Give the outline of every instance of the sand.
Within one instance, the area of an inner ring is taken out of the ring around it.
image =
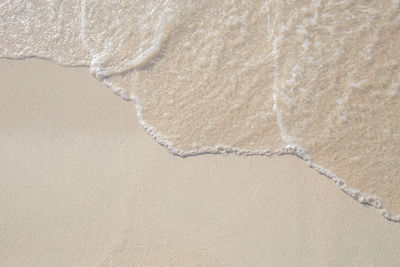
[[[400,224],[387,221],[375,208],[363,206],[338,189],[333,182],[307,166],[305,162],[292,156],[269,157],[263,156],[207,155],[185,158],[174,156],[152,139],[137,122],[134,104],[112,94],[109,89],[94,79],[86,68],[64,68],[47,61],[35,60],[18,61],[0,60],[0,67],[0,213],[0,266],[391,266],[400,264]]]

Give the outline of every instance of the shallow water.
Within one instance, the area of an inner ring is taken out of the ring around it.
[[[0,1],[0,57],[11,58],[41,57],[69,66],[87,65],[94,76],[124,98],[135,101],[142,124],[155,139],[176,154],[183,156],[204,153],[234,152],[240,154],[272,154],[293,153],[306,160],[310,165],[334,180],[340,188],[361,202],[377,206],[387,218],[400,221],[395,215],[400,213],[400,119],[397,114],[400,107],[400,1],[378,0],[366,1],[223,1],[163,1],[100,1]]]

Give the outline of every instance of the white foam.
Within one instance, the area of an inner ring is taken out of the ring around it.
[[[171,29],[174,25],[176,17],[174,16],[175,12],[166,12],[166,16],[162,19],[160,25],[149,46],[144,48],[138,56],[125,58],[121,64],[108,65],[104,64],[115,49],[119,48],[110,43],[104,45],[100,52],[94,49],[90,43],[91,36],[85,19],[88,15],[85,7],[86,1],[81,1],[81,16],[80,39],[91,55],[90,70],[95,77],[124,99],[133,101],[136,106],[138,119],[148,134],[172,153],[181,157],[185,157],[208,153],[216,154],[229,153],[240,155],[262,155],[266,156],[291,154],[298,157],[305,161],[312,168],[331,179],[340,189],[361,203],[371,205],[380,210],[384,217],[393,221],[400,222],[400,216],[392,216],[382,203],[377,196],[363,193],[346,185],[343,179],[339,178],[332,172],[319,165],[313,163],[311,157],[305,148],[301,146],[294,136],[290,135],[283,121],[283,115],[278,100],[280,94],[278,81],[280,68],[280,57],[279,45],[287,26],[283,25],[278,32],[276,27],[271,27],[271,36],[273,36],[272,55],[274,68],[273,93],[272,97],[274,102],[272,112],[276,113],[277,121],[282,139],[286,145],[279,149],[273,150],[266,148],[254,150],[235,147],[225,144],[220,144],[210,147],[202,147],[195,150],[187,151],[180,149],[178,145],[172,143],[167,136],[160,132],[155,126],[148,123],[142,113],[143,101],[132,93],[128,94],[129,90],[117,86],[104,77],[106,77],[127,72],[133,69],[141,68],[153,60],[161,51]],[[3,52],[2,57],[24,58],[34,56],[53,60],[64,65],[88,65],[85,59],[74,63],[71,59],[56,56],[42,52],[33,54],[19,48],[7,47]],[[314,10],[314,17],[305,22],[313,25],[317,24],[319,0]],[[353,81],[352,86],[360,88],[367,80]],[[302,35],[309,34],[304,26],[299,26],[297,32]],[[306,38],[302,46],[306,52],[310,47],[310,41]],[[398,94],[398,88],[392,84],[393,88],[388,94]],[[278,16],[276,11],[272,24],[276,25]],[[342,105],[348,98],[339,99],[337,104]],[[262,10],[266,13],[271,11],[266,4]],[[393,0],[393,4],[398,8],[399,0]],[[333,32],[333,26],[327,26],[328,31]],[[292,70],[295,76],[296,69],[301,69],[299,65]],[[356,161],[361,159],[357,156],[350,159]],[[237,17],[232,23],[239,21],[242,17]],[[303,7],[302,12],[308,11]],[[165,1],[163,7],[169,2]],[[294,77],[292,83],[296,83]],[[3,26],[2,31],[6,31]],[[313,45],[318,46],[317,42]]]

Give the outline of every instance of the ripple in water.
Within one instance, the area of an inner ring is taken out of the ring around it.
[[[386,218],[400,222],[400,205],[400,95],[400,2],[391,0],[299,1],[183,1],[176,0],[140,1],[26,1],[21,0],[0,2],[3,15],[0,19],[0,58],[21,58],[36,57],[49,59],[68,66],[87,66],[95,77],[124,98],[136,102],[139,118],[149,134],[175,154],[182,156],[210,153],[260,154],[265,155],[292,153],[307,161],[309,165],[334,180],[340,188],[359,201],[377,207]]]

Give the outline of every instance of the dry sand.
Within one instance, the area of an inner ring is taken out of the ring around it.
[[[0,60],[0,69],[0,260],[0,266],[296,266],[391,266],[400,264],[400,224],[390,222],[381,216],[375,208],[363,206],[339,190],[333,182],[311,169],[300,159],[291,156],[273,157],[250,157],[230,155],[206,155],[182,159],[171,154],[146,134],[137,121],[133,103],[123,101],[94,79],[85,68],[64,68],[49,62],[37,60],[18,61]]]

